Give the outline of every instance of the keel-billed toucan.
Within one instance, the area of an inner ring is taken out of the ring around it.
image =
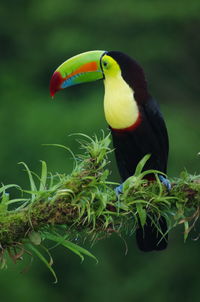
[[[89,51],[70,58],[57,68],[51,79],[50,86],[51,97],[59,90],[76,84],[103,79],[105,88],[104,105],[105,118],[111,130],[117,163],[120,175],[123,181],[134,174],[135,169],[139,161],[147,154],[151,154],[150,158],[145,165],[144,170],[154,169],[166,173],[168,154],[168,135],[164,121],[157,104],[148,91],[147,84],[143,70],[137,62],[123,53],[116,51]],[[166,248],[167,244],[167,225],[164,218],[160,216],[159,221],[161,233],[148,217],[143,229],[140,225],[136,231],[136,237],[139,248],[144,251],[161,250]],[[163,176],[159,175],[162,182],[169,188],[169,182]]]

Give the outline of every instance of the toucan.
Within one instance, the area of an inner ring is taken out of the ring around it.
[[[122,182],[134,174],[137,165],[142,158],[147,154],[151,154],[150,158],[144,166],[143,170],[157,170],[163,173],[167,172],[168,151],[169,146],[167,129],[163,118],[156,101],[149,93],[147,83],[144,72],[140,65],[133,59],[124,53],[117,51],[106,51],[96,50],[82,53],[69,59],[59,66],[54,72],[50,82],[50,94],[53,97],[57,91],[77,84],[103,79],[105,88],[104,101],[104,113],[112,135],[117,165]],[[139,224],[136,234],[136,239],[139,249],[143,251],[147,251],[162,250],[166,248],[168,243],[167,228],[167,224],[164,217],[158,217],[158,222],[160,226],[160,232],[149,217],[147,217],[146,223],[143,227]],[[157,174],[163,184],[169,189],[170,185],[169,181],[161,174]],[[155,175],[150,175],[150,180],[155,179]]]

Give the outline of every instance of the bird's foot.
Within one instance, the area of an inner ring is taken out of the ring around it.
[[[171,189],[171,184],[169,180],[162,175],[158,175],[159,179],[164,186],[165,186],[168,191],[172,190]]]
[[[121,184],[114,189],[117,196],[118,198],[119,196],[119,195],[123,193],[123,184]]]

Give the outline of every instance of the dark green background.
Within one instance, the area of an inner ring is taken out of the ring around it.
[[[123,51],[138,60],[144,68],[148,79],[150,91],[159,102],[168,126],[170,141],[169,175],[175,177],[185,168],[192,173],[200,171],[200,166],[197,154],[200,150],[199,143],[200,139],[199,112],[200,21],[199,17],[200,5],[199,0],[165,1],[160,0],[117,1],[46,0],[16,1],[7,0],[0,3],[0,61],[0,83],[1,87],[0,108],[0,129],[1,137],[0,160],[0,181],[5,184],[16,183],[26,189],[29,185],[22,167],[16,164],[21,161],[25,161],[33,171],[39,172],[41,159],[47,161],[50,171],[70,173],[73,163],[70,155],[59,149],[41,146],[46,143],[56,143],[68,145],[75,152],[80,152],[74,138],[67,135],[76,132],[83,132],[90,135],[101,135],[100,128],[108,132],[103,113],[103,86],[101,81],[71,88],[61,92],[52,102],[48,90],[50,77],[57,66],[69,57],[88,50],[102,49]],[[125,257],[125,247],[123,242],[118,236],[98,242],[91,250],[99,259],[98,266],[88,258],[82,265],[76,256],[67,253],[61,248],[54,252],[55,266],[60,282],[55,286],[47,269],[36,260],[27,273],[20,273],[26,265],[9,265],[8,271],[0,271],[0,301],[38,301],[117,301],[148,301],[152,302],[183,301],[199,301],[199,242],[189,239],[187,243],[183,244],[183,228],[171,233],[169,247],[165,252],[144,254],[137,250],[133,237],[125,239],[130,249]],[[111,179],[118,179],[113,157],[110,168],[113,172]]]

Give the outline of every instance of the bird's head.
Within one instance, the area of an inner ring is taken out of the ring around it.
[[[147,87],[144,74],[142,69],[137,62],[125,54],[121,52],[115,51],[103,51],[98,50],[94,51],[90,51],[82,53],[71,58],[66,61],[57,68],[52,77],[50,83],[50,91],[52,98],[56,92],[62,89],[75,85],[83,83],[95,81],[101,79],[105,80],[110,77],[116,78],[118,77],[122,77],[135,93],[136,99],[138,101],[143,100],[147,95]]]

